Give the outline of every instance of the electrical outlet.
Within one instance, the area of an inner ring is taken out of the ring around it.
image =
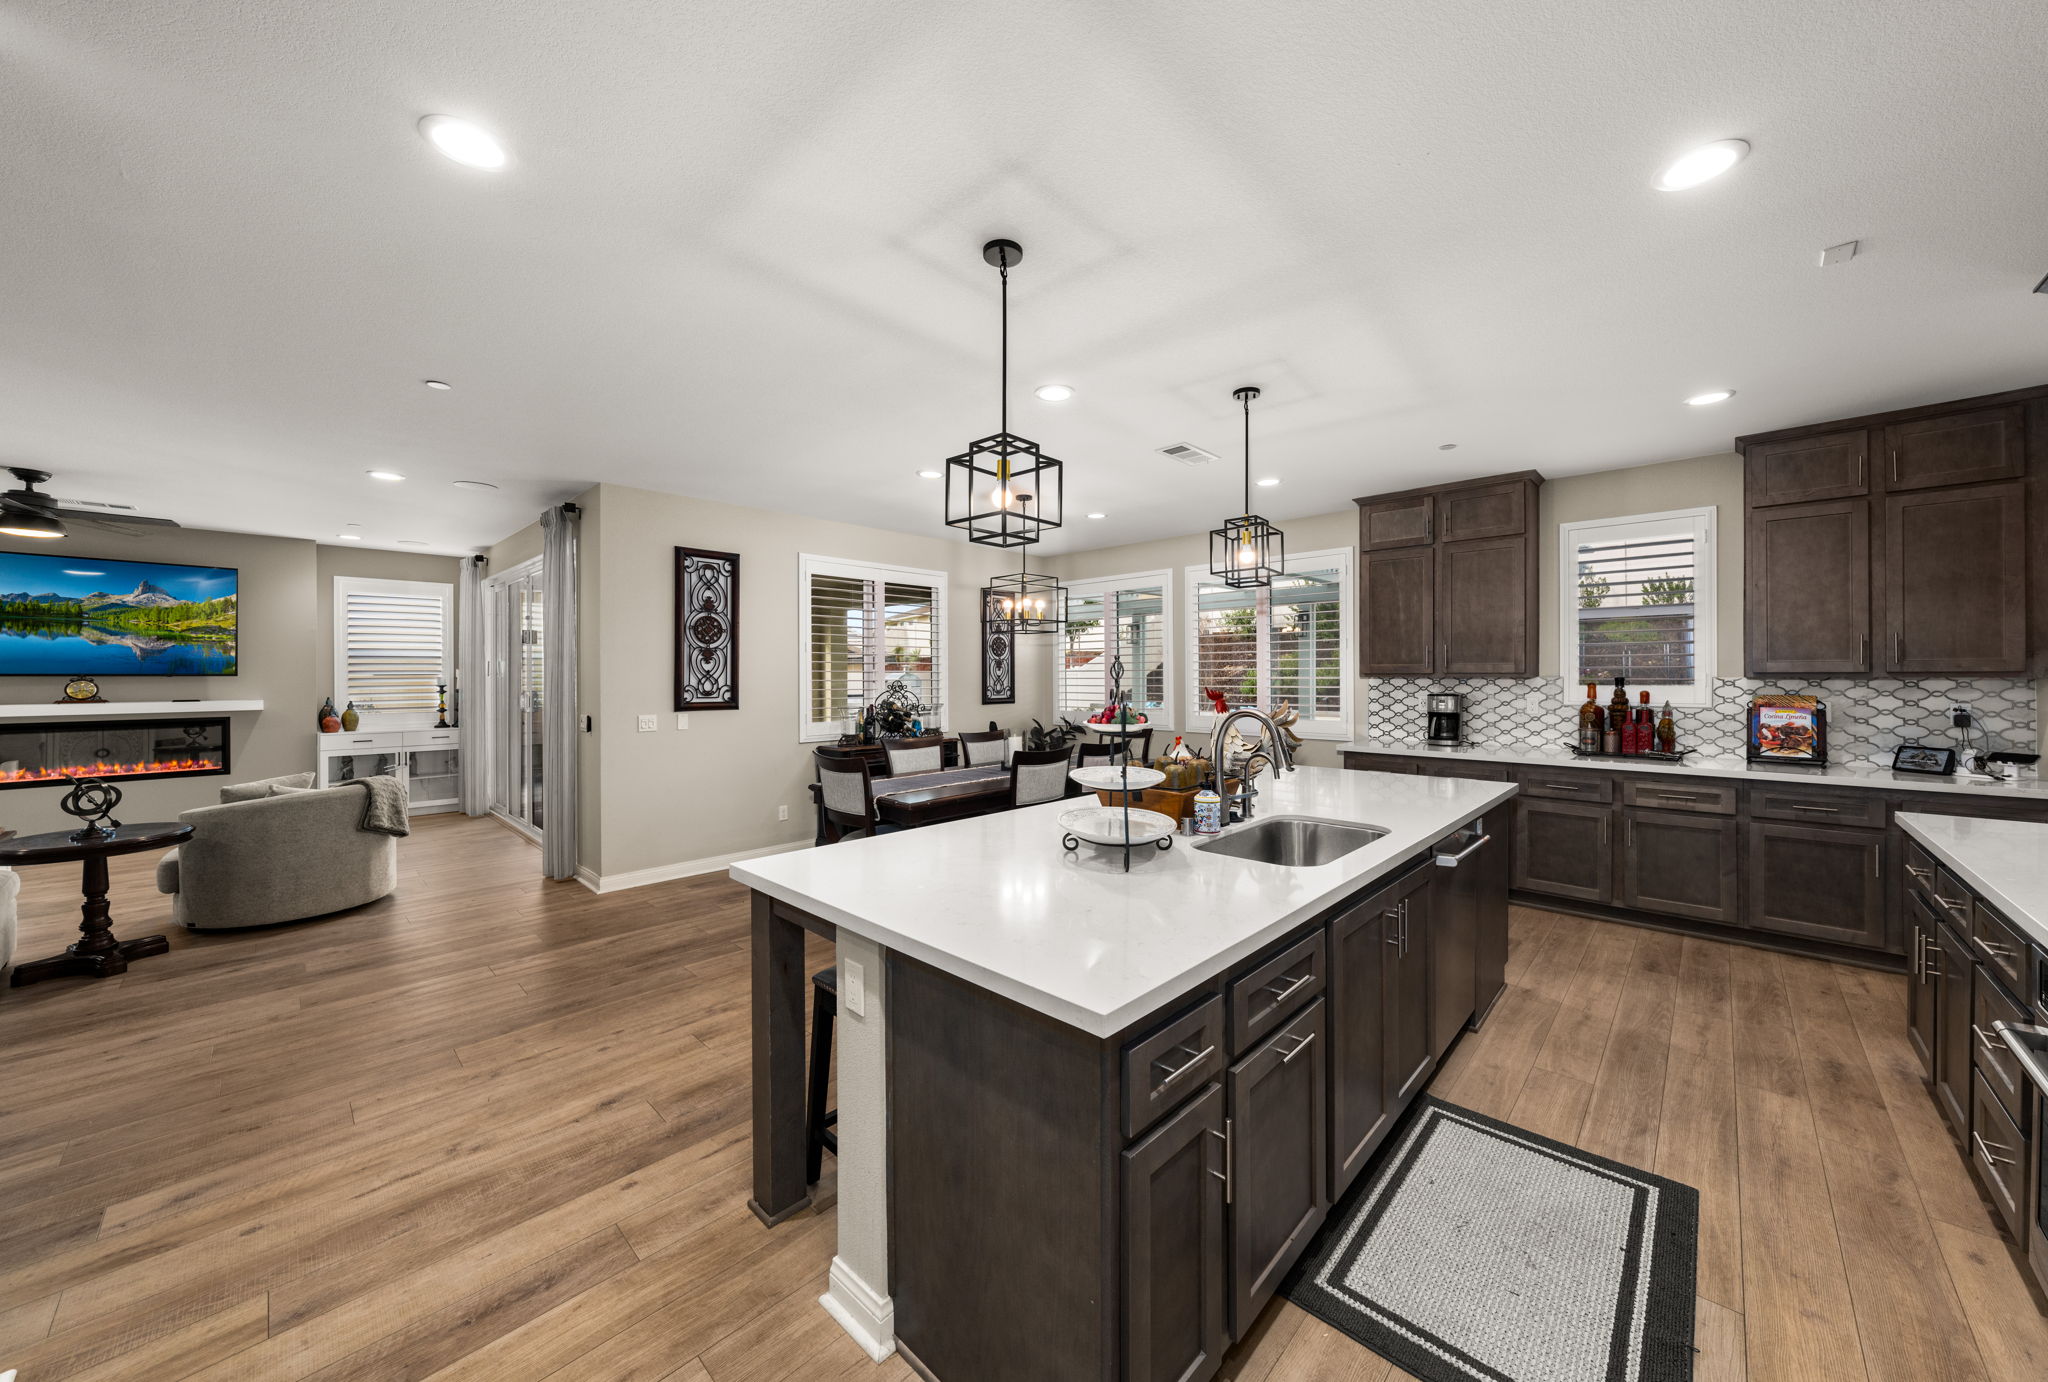
[[[787,821],[790,817],[790,809],[788,805],[779,805],[777,809],[777,817],[778,821]]]
[[[1972,712],[1969,706],[1959,703],[1949,705],[1948,714],[1952,725],[1959,728],[1969,728],[1973,722]]]
[[[640,715],[637,724],[639,732],[655,732],[657,728],[657,717],[653,715]]]
[[[686,731],[689,727],[689,717],[687,713],[678,713],[676,716],[676,729],[680,731]]]
[[[849,1015],[856,1017],[864,1016],[864,975],[862,966],[856,961],[844,960],[841,967],[840,997],[842,1006]]]

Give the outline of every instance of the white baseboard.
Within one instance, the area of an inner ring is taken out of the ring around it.
[[[576,879],[593,892],[603,894],[723,870],[733,863],[748,859],[812,847],[813,841],[801,840],[611,875],[598,875],[586,867],[579,867]]]
[[[877,1363],[896,1353],[896,1343],[893,1331],[893,1300],[877,1292],[840,1258],[835,1255],[829,1273],[829,1290],[820,1298],[820,1304]]]

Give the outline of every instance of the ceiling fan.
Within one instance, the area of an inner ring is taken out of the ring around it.
[[[141,526],[179,527],[174,520],[130,514],[113,509],[60,507],[61,503],[89,503],[93,501],[61,501],[34,488],[51,480],[50,472],[13,466],[4,468],[20,482],[20,487],[0,492],[0,536],[46,540],[61,539],[68,535],[64,519],[114,531]]]

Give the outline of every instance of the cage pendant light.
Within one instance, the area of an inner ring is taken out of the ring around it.
[[[945,524],[964,530],[971,541],[1002,547],[1024,546],[1039,541],[1045,532],[1063,524],[1063,467],[1060,461],[1044,455],[1036,443],[1009,430],[1007,411],[1007,270],[1021,261],[1022,249],[1015,241],[997,239],[983,245],[983,259],[998,269],[1001,283],[1001,426],[999,432],[972,442],[966,451],[946,461]]]
[[[1261,395],[1256,386],[1242,386],[1233,392],[1243,407],[1245,432],[1244,513],[1210,532],[1210,572],[1229,586],[1242,588],[1268,586],[1285,571],[1284,533],[1267,520],[1250,512],[1250,446],[1249,403]]]
[[[995,577],[983,591],[983,618],[988,624],[1008,626],[1014,635],[1053,633],[1060,631],[1067,621],[1067,591],[1052,574],[1028,572],[1028,546],[1017,572]]]

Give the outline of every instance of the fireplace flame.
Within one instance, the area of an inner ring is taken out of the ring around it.
[[[126,762],[104,761],[59,767],[0,769],[0,783],[54,782],[69,778],[114,778],[219,771],[219,762],[196,758]]]

